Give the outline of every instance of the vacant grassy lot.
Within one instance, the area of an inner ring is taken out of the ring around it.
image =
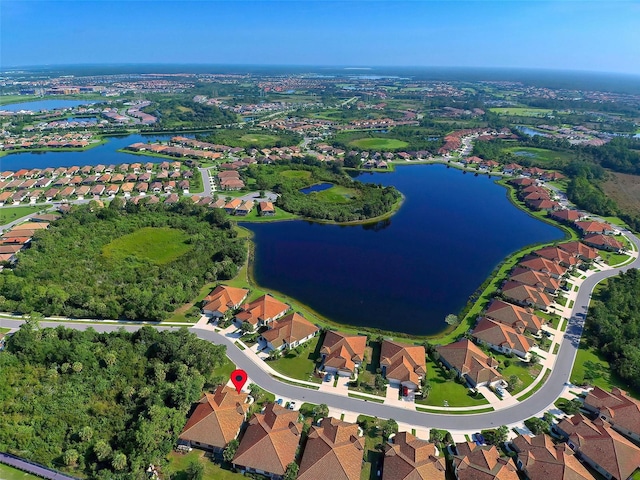
[[[336,185],[328,189],[318,192],[314,192],[310,194],[315,196],[319,200],[329,203],[348,203],[352,199],[356,197],[358,193],[356,190],[338,185]]]
[[[38,477],[22,471],[0,463],[0,479],[5,480],[37,480],[40,478]]]
[[[314,375],[316,364],[316,360],[319,355],[319,350],[322,343],[320,342],[322,335],[318,335],[298,348],[286,353],[280,359],[273,361],[268,361],[268,365],[282,374],[293,378],[320,383],[322,380]],[[298,349],[301,353],[296,353]]]
[[[470,395],[468,388],[454,380],[450,380],[447,376],[447,372],[442,368],[429,359],[427,359],[427,379],[431,385],[431,389],[426,399],[422,400],[416,400],[416,403],[424,405],[443,406],[445,401],[452,407],[474,406],[487,404],[489,403],[481,394],[476,397]]]
[[[378,150],[395,150],[407,147],[408,143],[400,140],[389,138],[384,138],[374,137],[372,138],[363,138],[351,141],[349,145],[359,148],[365,149]]]
[[[514,147],[505,148],[505,151],[520,157],[545,162],[556,161],[571,161],[571,154],[564,152],[559,152],[548,149],[531,147]]]
[[[210,458],[204,456],[204,451],[194,450],[186,454],[175,452],[170,453],[168,457],[169,465],[163,471],[165,479],[170,474],[172,480],[188,480],[189,478],[187,471],[189,464],[193,461],[199,462],[204,466],[204,470],[202,478],[206,479],[227,480],[239,480],[246,477],[238,473],[234,473],[228,470],[223,469],[217,464],[212,462]]]
[[[253,134],[245,134],[240,137],[240,141],[244,142],[248,144],[266,145],[270,145],[277,141],[278,137],[272,135],[252,133]]]
[[[640,393],[633,390],[611,372],[611,368],[609,362],[595,350],[581,345],[576,357],[570,379],[573,384],[579,385],[588,384],[601,387],[609,392],[614,385],[626,391],[635,398],[640,398]]]
[[[0,225],[4,225],[11,222],[28,215],[36,212],[42,209],[42,207],[34,206],[21,206],[19,207],[6,207],[0,208]]]
[[[116,239],[112,241],[104,247],[102,254],[108,258],[123,258],[131,255],[139,259],[149,260],[158,265],[166,264],[178,258],[190,250],[192,246],[186,243],[188,236],[184,231],[168,227],[145,227],[135,232]]]
[[[285,170],[281,172],[280,171],[280,175],[286,178],[297,179],[308,179],[312,176],[310,171],[302,170]]]
[[[608,180],[601,185],[607,196],[613,199],[618,205],[622,211],[636,213],[640,213],[640,177],[635,175],[612,172],[608,172]]]
[[[538,117],[542,117],[552,113],[551,109],[536,108],[524,107],[502,107],[498,108],[490,108],[490,111],[496,113],[500,115],[521,116]]]

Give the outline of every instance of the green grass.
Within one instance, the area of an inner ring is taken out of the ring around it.
[[[302,380],[320,383],[322,380],[314,375],[316,364],[316,360],[319,355],[320,342],[322,335],[318,335],[298,348],[285,353],[280,359],[273,361],[268,361],[268,365],[283,375]],[[301,353],[296,353],[298,349]]]
[[[272,216],[260,216],[258,210],[257,205],[249,214],[243,217],[236,216],[232,216],[233,219],[239,222],[263,223],[277,221],[287,220],[291,220],[299,218],[297,215],[293,214],[275,206],[275,214]]]
[[[285,170],[278,173],[285,178],[296,179],[308,179],[312,176],[310,171],[300,170]]]
[[[408,143],[400,140],[389,138],[384,138],[374,137],[372,138],[363,138],[350,141],[349,145],[359,148],[370,150],[396,150],[404,148],[408,146]]]
[[[571,383],[577,385],[581,385],[585,383],[610,391],[613,386],[618,387],[627,391],[636,398],[640,398],[640,392],[636,392],[629,387],[624,381],[616,376],[612,371],[609,363],[604,356],[592,348],[581,345],[577,353],[570,379]]]
[[[569,153],[563,152],[559,152],[548,149],[531,147],[519,147],[515,146],[513,147],[505,148],[504,151],[507,152],[512,153],[517,156],[522,158],[546,162],[555,161],[570,161],[572,157]]]
[[[368,401],[378,403],[384,403],[384,399],[382,398],[379,399],[357,394],[358,393],[353,393],[349,392],[348,395],[350,398],[354,398],[359,399],[364,401]]]
[[[528,398],[537,392],[546,382],[551,373],[551,369],[547,369],[543,376],[543,377],[539,383],[528,392],[522,396],[518,397],[518,401],[522,401]]]
[[[485,413],[493,412],[495,409],[492,407],[488,407],[479,409],[459,411],[447,411],[439,410],[431,408],[423,407],[419,405],[416,405],[416,410],[421,412],[430,413],[449,415],[465,415]]]
[[[610,266],[614,266],[626,263],[631,257],[629,255],[610,252],[601,251],[600,254],[603,260]]]
[[[246,134],[241,136],[239,140],[247,144],[258,145],[262,146],[263,145],[270,145],[277,141],[278,137],[272,135],[264,134],[252,133],[250,134]]]
[[[30,206],[8,207],[9,206],[0,208],[0,225],[4,225],[11,222],[19,219],[28,215],[39,211],[43,209],[43,206]]]
[[[338,185],[336,185],[328,189],[317,192],[313,192],[309,195],[312,195],[318,200],[328,203],[347,203],[357,196],[357,190],[349,188]]]
[[[1,327],[0,328],[0,334],[9,332],[10,330],[9,328]]]
[[[453,380],[449,380],[444,369],[437,365],[429,359],[427,359],[427,379],[431,384],[431,389],[426,399],[416,399],[417,404],[443,407],[446,400],[449,407],[458,407],[483,405],[490,403],[480,394],[476,397],[471,395],[467,387]]]
[[[187,244],[188,234],[182,230],[166,227],[146,227],[114,240],[104,247],[102,253],[107,258],[121,258],[133,256],[141,260],[148,260],[158,265],[164,265],[178,258],[186,253],[193,248],[192,245]]]
[[[515,375],[520,379],[521,385],[512,391],[512,395],[516,395],[533,383],[534,380],[539,374],[542,368],[538,365],[531,366],[528,362],[522,362],[515,357],[509,359],[511,363],[508,367],[501,368],[500,371],[505,380],[508,381],[510,376]],[[498,354],[494,354],[495,358],[504,366],[504,362],[508,357]]]
[[[490,111],[496,113],[500,115],[519,116],[542,117],[552,113],[554,110],[549,109],[526,107],[498,107],[496,108],[490,108]]]
[[[0,464],[0,479],[5,480],[37,480],[40,478],[33,475],[3,464]]]
[[[187,469],[191,461],[197,461],[204,466],[203,479],[230,480],[239,480],[246,477],[238,473],[234,473],[228,470],[223,469],[217,464],[213,462],[208,458],[204,456],[205,451],[195,450],[185,454],[174,452],[170,453],[167,458],[169,462],[168,466],[163,471],[166,479],[166,474],[170,474],[172,480],[188,480]]]

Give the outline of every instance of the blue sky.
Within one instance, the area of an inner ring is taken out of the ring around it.
[[[225,1],[66,1],[0,0],[0,66],[103,63],[176,63],[374,66],[447,66],[541,68],[633,73],[640,74],[640,1],[602,1],[586,2],[566,0],[544,1],[380,1]]]

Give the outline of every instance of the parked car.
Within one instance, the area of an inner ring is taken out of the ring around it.
[[[324,381],[327,382],[331,382],[333,379],[333,375],[331,373],[327,373],[324,378]]]
[[[289,410],[295,410],[296,404],[296,402],[295,401],[291,401],[288,406]]]
[[[402,396],[407,397],[409,393],[409,390],[407,386],[402,386],[401,389]]]
[[[283,405],[283,400],[284,399],[280,398],[278,399],[277,399],[275,403],[281,406]]]

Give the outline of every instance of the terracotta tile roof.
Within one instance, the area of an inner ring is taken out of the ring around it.
[[[576,414],[572,418],[563,420],[557,427],[568,435],[568,442],[573,443],[581,454],[591,459],[615,478],[621,480],[629,478],[640,466],[640,449],[611,428],[607,423],[599,419],[592,422],[580,414]]]
[[[311,323],[298,313],[292,313],[269,324],[269,330],[262,333],[262,337],[268,342],[276,348],[278,348],[284,344],[290,345],[318,332],[320,329]]]
[[[192,414],[189,418],[179,438],[188,441],[197,442],[219,448],[224,448],[228,442],[236,437],[245,418],[245,414],[249,407],[246,393],[237,393],[235,389],[225,386],[219,386],[213,394],[207,392],[200,401]]]
[[[564,210],[560,210],[550,213],[551,217],[562,221],[569,222],[575,222],[581,219],[583,216],[579,211],[571,209],[566,209]]]
[[[203,310],[206,311],[225,313],[230,309],[237,308],[247,296],[250,290],[222,285],[218,285],[211,293],[204,298],[204,305]]]
[[[527,270],[513,274],[509,277],[509,281],[512,281],[531,286],[548,290],[554,293],[560,286],[560,282],[556,279],[545,273],[531,270]]]
[[[578,241],[574,241],[563,243],[558,245],[559,248],[567,252],[584,260],[593,260],[599,257],[597,250],[582,243]],[[606,238],[612,238],[607,236]]]
[[[512,440],[512,446],[518,453],[518,459],[522,465],[522,469],[530,479],[567,480],[595,480],[594,476],[582,465],[574,455],[572,450],[564,443],[556,445],[548,435],[543,434],[533,437],[526,435],[521,435]]]
[[[496,360],[488,356],[477,346],[471,340],[465,339],[451,344],[435,347],[440,355],[446,362],[464,375],[468,376],[475,384],[487,382],[492,383],[503,378],[496,369],[498,364]]]
[[[526,305],[533,305],[539,308],[546,308],[551,305],[552,299],[542,291],[536,288],[516,282],[509,281],[505,283],[502,289],[502,294],[507,298]]]
[[[544,258],[531,256],[526,258],[518,265],[533,270],[550,273],[554,276],[559,277],[566,273],[567,269],[551,261]]]
[[[382,480],[446,480],[446,467],[445,458],[436,456],[436,449],[433,444],[419,439],[407,432],[399,432],[393,439],[393,444],[386,444]]]
[[[496,346],[504,347],[526,353],[534,346],[534,342],[530,339],[508,326],[488,318],[484,317],[477,324],[472,333],[473,337],[477,339]]]
[[[540,249],[534,251],[533,254],[546,259],[559,263],[564,266],[568,267],[576,265],[579,263],[578,259],[571,255],[567,252],[557,247],[550,246]]]
[[[629,396],[621,389],[614,387],[610,393],[596,386],[589,393],[585,399],[585,405],[607,416],[607,420],[614,424],[634,433],[640,436],[640,401]]]
[[[242,322],[246,321],[253,325],[257,325],[259,321],[268,322],[289,310],[289,306],[277,300],[269,295],[264,295],[253,301],[242,306],[242,311],[235,317]]]
[[[387,340],[383,340],[381,348],[380,361],[381,367],[386,367],[386,378],[402,382],[409,381],[419,386],[420,384],[420,377],[424,377],[426,373],[426,353],[423,346],[407,345]]]
[[[580,222],[575,222],[575,226],[584,233],[603,233],[609,231],[613,231],[613,227],[610,225],[605,223],[593,221],[578,221]]]
[[[241,466],[248,467],[278,475],[283,475],[288,464],[295,460],[295,456],[302,431],[302,424],[298,422],[298,412],[289,410],[275,404],[268,404],[263,413],[253,415],[238,447],[233,463]]]
[[[516,467],[511,459],[501,457],[499,452],[495,446],[479,446],[472,442],[456,444],[456,449],[458,454],[453,457],[453,462],[454,466],[457,470],[457,476],[458,480],[519,480]]]
[[[315,480],[319,479],[334,480],[359,480],[362,468],[362,461],[365,441],[363,437],[359,436],[359,428],[357,424],[348,423],[332,418],[324,418],[319,426],[312,426],[307,440],[298,475],[298,480]]]
[[[598,248],[604,248],[614,250],[620,250],[624,248],[624,244],[611,236],[600,234],[589,234],[584,237],[583,241]]]
[[[259,201],[259,208],[261,212],[275,212],[275,210],[272,202],[265,201],[261,201],[260,203]]]
[[[324,365],[353,373],[355,369],[355,363],[361,363],[364,359],[367,337],[362,335],[350,335],[332,331],[327,331],[321,348],[320,353],[326,355]]]

